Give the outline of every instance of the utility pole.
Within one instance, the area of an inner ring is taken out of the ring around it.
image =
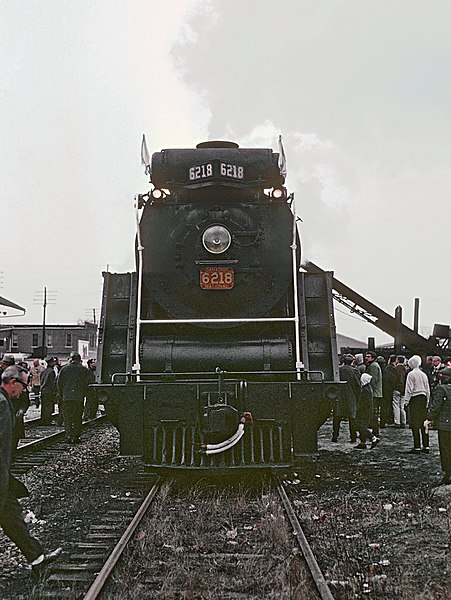
[[[96,323],[96,308],[91,308],[93,309],[85,309],[85,317],[89,317],[85,320],[89,320],[92,313],[92,321],[95,325]]]
[[[414,319],[413,330],[417,333],[418,333],[419,327],[419,313],[420,299],[415,297],[414,302]]]
[[[45,285],[42,292],[35,292],[35,297],[34,299],[35,303],[42,303],[43,309],[42,332],[42,345],[35,349],[35,353],[36,357],[45,358],[47,354],[46,325],[46,309],[48,304],[56,302],[56,291],[51,291],[47,292],[47,288]]]
[[[41,357],[42,359],[46,358],[47,353],[46,336],[45,338],[46,330],[46,317],[47,295],[47,289],[48,288],[44,287],[43,306],[43,314],[42,337],[42,355]]]

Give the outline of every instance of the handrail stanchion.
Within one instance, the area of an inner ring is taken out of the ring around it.
[[[143,260],[143,253],[144,247],[142,246],[140,230],[139,213],[138,202],[136,199],[136,211],[137,233],[138,266],[138,279],[137,302],[137,316],[136,321],[135,344],[135,363],[132,370],[137,374],[137,381],[140,381],[141,366],[139,360],[140,337],[141,325],[142,290]]]
[[[299,316],[298,285],[297,247],[296,238],[297,229],[296,228],[296,219],[295,202],[293,197],[292,207],[293,219],[293,236],[291,248],[292,252],[293,285],[294,305],[294,317],[295,339],[296,374],[297,381],[301,379],[301,372],[304,366],[301,360],[300,345]]]

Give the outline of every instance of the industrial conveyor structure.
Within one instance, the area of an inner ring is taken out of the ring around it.
[[[337,279],[333,276],[332,283],[334,300],[345,306],[350,312],[355,313],[395,339],[395,348],[404,346],[412,352],[422,355],[433,355],[443,353],[443,350],[449,348],[449,326],[447,336],[443,329],[447,326],[434,326],[434,336],[428,339],[422,336],[402,323],[400,309],[395,317],[390,315]],[[323,269],[311,262],[307,262],[302,265],[303,269],[309,273],[324,273]],[[443,340],[441,344],[439,338]]]

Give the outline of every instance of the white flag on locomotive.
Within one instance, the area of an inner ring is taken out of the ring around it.
[[[146,167],[145,168],[145,174],[150,176],[151,174],[150,157],[146,141],[145,134],[143,134],[142,142],[141,147],[141,164]]]
[[[278,164],[281,176],[285,178],[286,178],[287,173],[286,164],[286,157],[282,141],[282,135],[279,135],[279,155]]]

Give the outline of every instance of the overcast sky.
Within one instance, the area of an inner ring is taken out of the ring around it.
[[[146,133],[150,152],[172,147],[191,147],[206,139],[230,139],[244,146],[277,147],[277,134],[282,133],[288,161],[288,189],[296,195],[304,258],[312,260],[389,313],[402,304],[406,324],[412,326],[414,297],[420,297],[420,325],[424,333],[435,323],[451,323],[451,279],[449,275],[451,154],[451,35],[451,3],[447,0],[323,0],[315,2],[308,0],[160,0],[3,0],[0,6],[0,178],[3,296],[27,308],[26,317],[13,322],[41,322],[42,306],[33,303],[34,294],[45,286],[56,293],[56,303],[48,307],[48,323],[72,323],[100,308],[103,269],[120,272],[134,269],[134,195],[149,188],[140,163],[140,137]],[[337,311],[338,332],[363,339],[374,335],[378,344],[389,340],[382,333],[352,316]]]

